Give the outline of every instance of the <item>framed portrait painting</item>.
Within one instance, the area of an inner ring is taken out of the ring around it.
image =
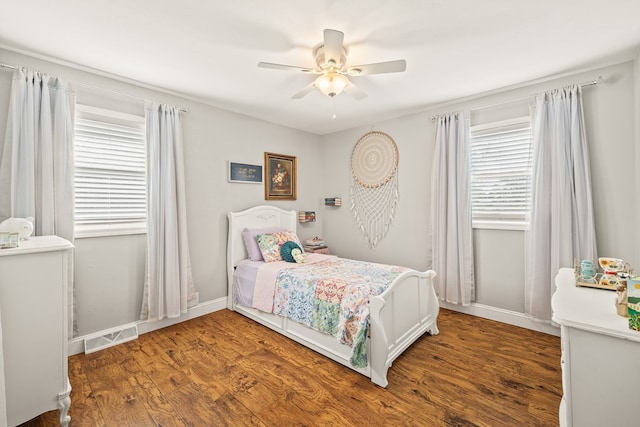
[[[296,200],[296,183],[297,179],[296,172],[296,157],[273,153],[265,152],[265,200]]]

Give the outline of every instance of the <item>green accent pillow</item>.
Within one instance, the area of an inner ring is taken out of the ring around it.
[[[288,242],[283,243],[280,249],[280,254],[283,260],[290,263],[294,263],[297,262],[292,253],[296,249],[302,253],[302,249],[296,242],[290,241],[286,241]]]

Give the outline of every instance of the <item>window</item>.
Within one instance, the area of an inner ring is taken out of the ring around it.
[[[474,228],[523,229],[527,228],[526,217],[530,204],[529,195],[531,184],[532,154],[532,139],[531,126],[529,117],[471,127],[470,141],[471,151],[471,193]]]
[[[146,190],[146,158],[145,121],[143,117],[78,105],[76,113],[74,146],[75,152],[75,237],[82,237],[107,235],[145,233],[147,201]]]

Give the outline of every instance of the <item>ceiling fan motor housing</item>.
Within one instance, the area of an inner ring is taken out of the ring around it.
[[[317,66],[322,70],[327,70],[333,68],[338,71],[342,71],[346,63],[347,50],[343,46],[339,62],[340,63],[333,63],[333,61],[329,61],[325,60],[324,45],[322,44],[316,48],[313,53],[316,61]]]

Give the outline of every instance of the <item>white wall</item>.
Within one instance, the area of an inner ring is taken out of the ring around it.
[[[403,265],[422,270],[428,268],[429,250],[428,229],[434,126],[430,118],[434,114],[458,110],[472,110],[473,121],[489,120],[507,113],[516,116],[527,110],[527,98],[534,93],[603,76],[604,84],[585,89],[584,99],[591,160],[599,255],[621,257],[640,270],[640,246],[634,242],[640,241],[640,208],[633,211],[632,206],[640,207],[640,192],[635,165],[640,163],[640,127],[636,105],[640,96],[640,59],[630,62],[496,93],[448,103],[417,114],[321,137],[218,109],[158,90],[0,49],[0,60],[13,65],[25,65],[78,82],[78,101],[106,107],[115,105],[133,114],[142,114],[143,98],[191,108],[184,118],[185,157],[190,247],[195,284],[202,303],[226,297],[226,212],[265,202],[262,185],[227,183],[227,160],[262,164],[264,151],[298,156],[298,201],[269,202],[289,210],[317,210],[319,221],[297,227],[302,239],[321,234],[336,254],[346,257]],[[77,318],[80,336],[137,320],[142,297],[142,286],[144,275],[145,235],[76,239]],[[393,137],[399,149],[399,205],[394,223],[375,251],[368,249],[350,211],[350,156],[354,145],[361,136],[371,130],[384,131]],[[522,231],[474,230],[478,303],[499,310],[523,312],[524,253]],[[12,74],[0,69],[0,135],[4,135]],[[343,197],[342,207],[324,207],[323,197]],[[134,96],[130,98],[91,89],[87,85]]]
[[[319,136],[295,130],[215,108],[169,94],[95,74],[63,66],[13,52],[0,50],[0,61],[14,65],[25,65],[76,82],[78,101],[104,107],[117,106],[133,114],[143,114],[143,98],[188,107],[191,111],[184,115],[183,125],[190,248],[194,281],[202,303],[224,298],[227,292],[226,267],[227,212],[265,203],[263,185],[227,183],[227,160],[263,165],[264,151],[297,156],[298,174],[297,201],[269,201],[269,203],[287,209],[319,211],[323,172]],[[138,320],[143,288],[146,235],[76,239],[76,286],[78,333],[83,335],[132,322]],[[4,135],[12,76],[10,71],[0,69],[0,135]],[[298,231],[302,239],[321,234],[322,222],[322,216],[317,222],[300,226]],[[89,88],[86,84],[132,96],[120,96]]]
[[[584,105],[590,154],[599,256],[621,257],[640,270],[640,255],[633,237],[638,235],[638,216],[632,209],[638,195],[636,183],[635,124],[636,117],[633,62],[612,66],[464,100],[451,102],[419,114],[375,124],[372,128],[388,133],[398,144],[400,200],[397,215],[388,235],[374,251],[367,248],[349,209],[350,155],[356,141],[371,128],[361,128],[323,136],[323,155],[327,178],[324,190],[327,195],[343,196],[344,200],[342,208],[324,208],[324,237],[335,253],[347,257],[402,264],[419,269],[427,268],[430,245],[428,238],[431,163],[435,136],[431,115],[457,110],[471,111],[472,122],[495,120],[505,114],[516,116],[528,113],[528,98],[533,94],[575,83],[590,81],[600,75],[605,79],[602,84],[584,89]],[[477,303],[498,309],[522,313],[524,309],[524,239],[523,231],[474,230],[477,294]]]
[[[325,167],[324,197],[343,197],[342,207],[323,207],[321,214],[324,218],[324,238],[333,252],[343,257],[403,265],[422,270],[428,267],[426,253],[430,246],[426,240],[427,228],[426,213],[428,213],[431,175],[431,154],[433,150],[432,126],[427,114],[419,114],[405,117],[367,128],[358,128],[323,137],[323,163]],[[366,242],[358,228],[350,210],[350,189],[351,181],[350,160],[352,149],[360,137],[371,130],[376,130],[388,133],[394,140],[399,150],[399,203],[394,222],[387,235],[377,246],[375,250],[368,249]]]

